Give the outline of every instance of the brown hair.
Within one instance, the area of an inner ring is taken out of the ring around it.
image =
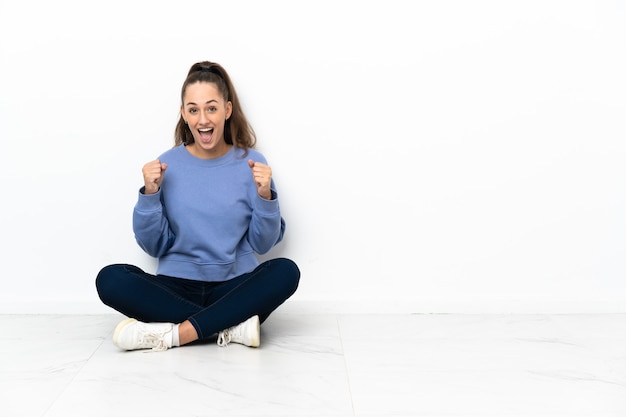
[[[232,102],[232,115],[225,121],[224,138],[226,143],[245,150],[249,148],[254,148],[256,144],[256,135],[252,127],[249,123],[243,111],[235,89],[225,69],[219,64],[207,61],[203,61],[192,65],[184,82],[181,91],[181,103],[183,102],[185,93],[188,86],[200,82],[213,83],[226,101]],[[183,144],[187,145],[195,142],[188,125],[184,121],[181,115],[175,129],[175,146]]]

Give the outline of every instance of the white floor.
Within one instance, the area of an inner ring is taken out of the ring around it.
[[[262,347],[255,349],[232,344],[223,349],[212,343],[181,347],[158,353],[121,352],[111,344],[111,333],[122,315],[0,315],[2,361],[0,369],[0,409],[3,416],[88,417],[141,416],[377,416],[539,417],[544,416],[626,417],[626,315],[387,315],[287,314],[278,310],[262,327]]]

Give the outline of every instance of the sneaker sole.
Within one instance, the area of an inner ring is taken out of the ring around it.
[[[114,331],[113,337],[113,341],[114,345],[121,349],[127,350],[118,344],[119,336],[120,333],[125,326],[132,323],[136,322],[138,320],[131,318],[129,318],[119,323],[116,327]]]

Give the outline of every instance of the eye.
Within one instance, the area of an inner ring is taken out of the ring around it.
[[[189,108],[188,111],[189,113],[193,114],[197,113],[197,109],[195,108]]]
[[[210,108],[209,106],[209,111],[213,113],[217,111],[217,107],[211,106]]]

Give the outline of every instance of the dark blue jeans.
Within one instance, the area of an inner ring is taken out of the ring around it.
[[[96,279],[96,285],[99,296],[103,303],[125,315],[144,322],[160,322],[181,323],[188,319],[194,327],[200,339],[206,339],[218,332],[238,324],[257,314],[262,322],[297,290],[300,277],[300,271],[294,262],[285,258],[278,258],[262,263],[253,271],[223,282],[205,282],[146,273],[136,266],[124,264],[115,264],[104,267],[99,273]]]

